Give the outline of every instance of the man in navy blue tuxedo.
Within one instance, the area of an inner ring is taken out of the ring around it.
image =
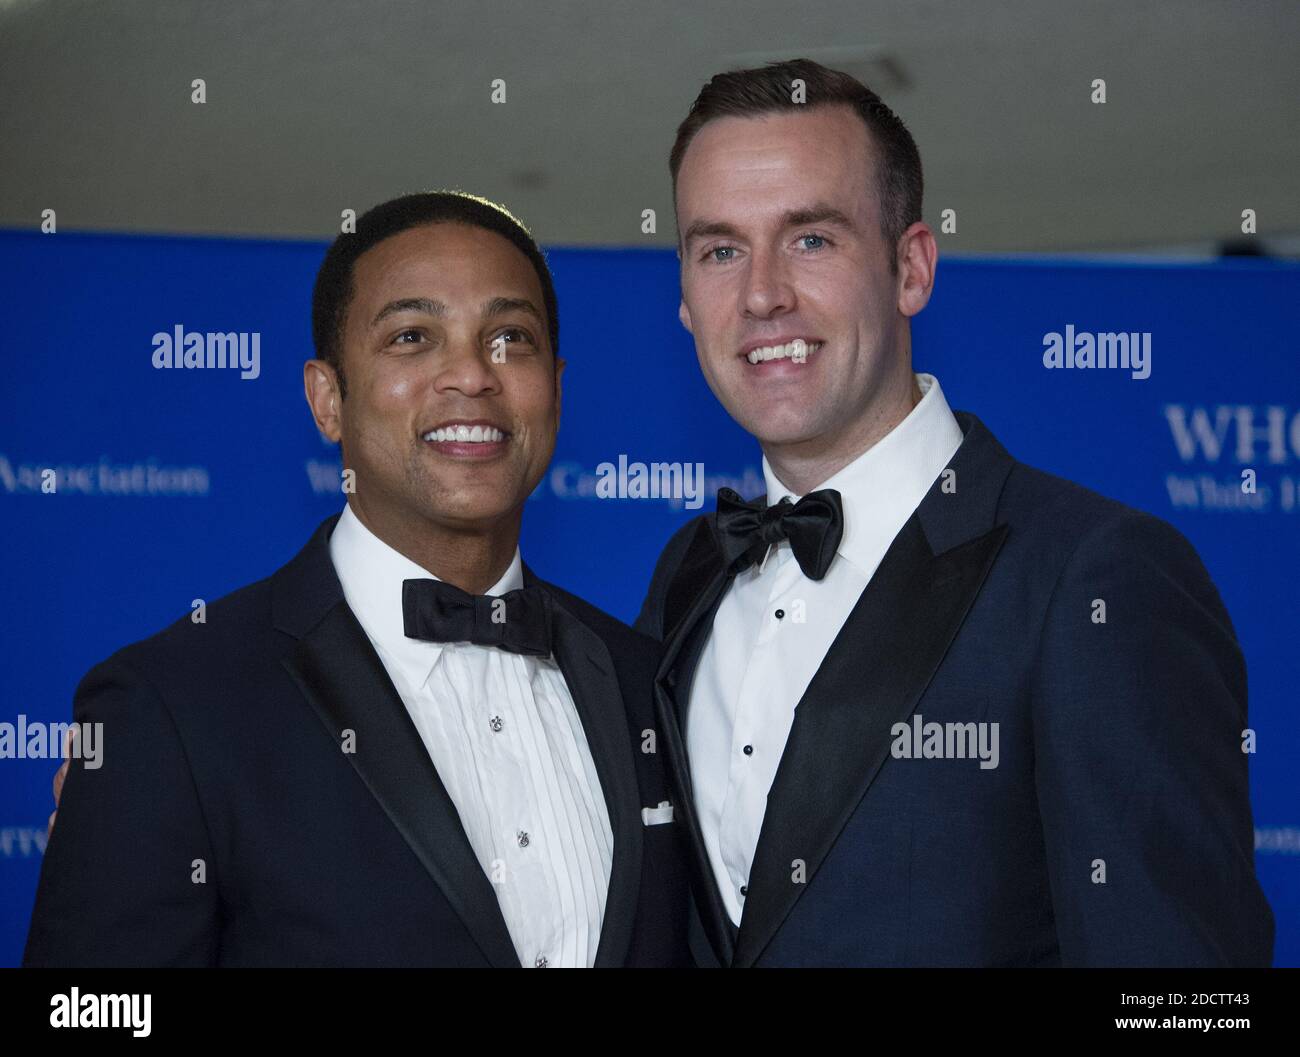
[[[671,159],[680,243],[683,324],[693,333],[704,378],[734,419],[761,442],[768,494],[750,503],[724,491],[715,513],[690,521],[664,549],[637,625],[666,644],[655,686],[661,735],[693,853],[694,949],[700,963],[734,966],[1248,966],[1270,964],[1274,922],[1256,879],[1243,731],[1247,726],[1246,668],[1226,609],[1191,545],[1167,523],[1015,461],[974,414],[951,411],[936,377],[913,371],[909,322],[929,301],[938,250],[921,216],[922,170],[913,137],[878,97],[849,76],[799,61],[715,76],[680,127]]]
[[[687,869],[660,756],[653,751],[652,683],[660,645],[531,573],[517,549],[523,507],[552,457],[561,393],[556,298],[546,263],[526,230],[502,208],[457,192],[397,198],[370,211],[330,248],[318,276],[312,308],[318,358],[305,365],[304,388],[318,429],[342,447],[348,506],[321,524],[298,555],[272,575],[207,606],[203,622],[186,619],[113,655],[83,678],[74,705],[77,723],[102,723],[102,767],[70,768],[45,856],[24,961],[32,966],[601,966],[686,964]]]

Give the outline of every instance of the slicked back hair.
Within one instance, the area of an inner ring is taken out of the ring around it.
[[[701,90],[678,129],[669,159],[675,202],[677,181],[684,155],[697,132],[710,121],[724,117],[748,117],[805,110],[809,108],[837,104],[850,106],[861,118],[877,151],[875,182],[882,234],[888,248],[891,274],[897,274],[897,244],[908,227],[922,218],[923,176],[919,151],[907,127],[876,93],[850,75],[802,58],[715,75]],[[802,80],[805,102],[795,102],[794,81]]]

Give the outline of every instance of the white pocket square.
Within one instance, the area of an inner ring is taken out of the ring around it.
[[[643,825],[650,826],[673,822],[673,808],[670,802],[662,801],[656,808],[645,807],[642,811]]]

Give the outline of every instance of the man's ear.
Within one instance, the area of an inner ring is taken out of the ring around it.
[[[923,221],[917,221],[910,226],[900,239],[896,258],[898,262],[898,310],[906,317],[913,317],[926,307],[933,291],[938,253],[936,241],[930,228]]]
[[[688,332],[693,334],[693,328],[690,313],[683,298],[679,305],[679,319],[683,326]]]
[[[554,381],[555,387],[556,423],[558,428],[560,423],[562,407],[562,375],[567,362],[563,359],[556,356],[555,377]]]
[[[313,359],[305,362],[303,375],[305,396],[313,415],[316,426],[321,434],[331,442],[338,443],[341,437],[341,416],[339,411],[341,404],[337,377],[334,367],[326,361]]]

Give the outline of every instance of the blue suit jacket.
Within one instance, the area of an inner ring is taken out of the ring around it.
[[[148,640],[126,647],[88,673],[76,692],[75,720],[103,723],[102,767],[71,766],[42,870],[23,964],[71,966],[520,966],[500,906],[409,714],[346,600],[328,552],[331,516],[293,560],[275,574],[210,605],[201,626],[186,618]],[[686,943],[687,869],[678,824],[643,825],[641,809],[670,799],[660,756],[641,751],[644,730],[653,728],[652,685],[659,645],[562,590],[537,580],[525,567],[525,583],[542,586],[551,609],[555,654],[575,702],[601,784],[613,832],[612,873],[596,962],[597,966],[690,964]],[[204,883],[194,883],[196,859],[203,861]],[[343,752],[344,731],[353,731],[352,752]]]
[[[692,812],[683,812],[691,843],[698,921],[709,943],[700,956],[729,965],[1016,966],[1244,966],[1270,963],[1274,924],[1253,869],[1253,833],[1242,732],[1247,725],[1246,668],[1228,615],[1194,548],[1167,523],[1015,461],[976,417],[958,412],[964,440],[951,462],[955,490],[940,476],[894,541],[801,699],[768,800],[738,931],[725,915]],[[659,562],[638,626],[666,643],[655,689],[678,805],[692,804],[691,771],[681,734],[693,676],[712,622],[730,578],[714,539],[713,516],[694,519],[671,540]],[[891,755],[892,727],[918,714],[927,723],[999,723],[999,764],[986,770],[974,759],[907,759]]]

